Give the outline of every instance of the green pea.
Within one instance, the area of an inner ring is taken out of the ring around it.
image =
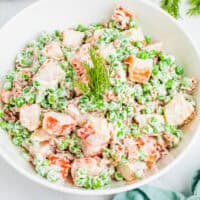
[[[108,24],[108,27],[111,28],[115,28],[116,26],[115,21],[114,20],[110,20]]]
[[[138,28],[138,24],[136,20],[137,19],[132,18],[130,21],[129,26],[129,28]]]
[[[54,34],[56,37],[60,37],[61,36],[61,32],[59,30],[55,30],[54,33]]]
[[[160,101],[164,101],[166,98],[166,96],[162,95],[160,95],[156,98]]]
[[[30,77],[29,76],[28,74],[23,74],[21,75],[24,80],[27,81],[28,81]]]
[[[0,121],[0,127],[5,130],[7,129],[7,122],[3,120],[4,121]]]
[[[170,79],[165,83],[165,87],[168,89],[171,89],[173,84],[173,80],[171,79]]]
[[[34,82],[33,80],[33,86],[36,88],[40,86],[40,85],[39,81],[35,80]]]
[[[28,103],[34,103],[36,98],[36,96],[33,92],[32,94],[28,95],[26,99]]]
[[[73,78],[74,74],[74,70],[73,67],[69,66],[68,66],[66,70],[66,73],[67,77],[72,78]]]
[[[31,89],[32,88],[28,86],[23,89],[23,94],[28,94],[30,91]]]
[[[50,170],[47,175],[47,179],[51,182],[57,182],[58,181],[60,177],[60,173],[58,171],[54,170]]]
[[[15,97],[11,97],[9,100],[9,102],[11,105],[15,105],[16,103],[16,98]]]
[[[5,108],[8,109],[9,109],[13,106],[9,103],[7,103],[6,105],[5,103]]]
[[[92,188],[94,189],[101,188],[102,187],[102,183],[100,179],[98,178],[96,178],[93,183]]]
[[[142,48],[143,45],[141,41],[135,41],[134,44],[134,46],[138,48]]]
[[[157,75],[159,71],[159,66],[154,64],[153,66],[152,73],[153,75]]]
[[[25,67],[29,67],[31,65],[31,61],[27,59],[21,59],[20,61],[20,65]]]
[[[78,24],[75,30],[77,31],[84,32],[88,30],[89,29],[85,26],[81,24]]]
[[[150,44],[151,42],[151,37],[149,35],[145,35],[145,40],[147,44]]]
[[[184,74],[184,70],[183,67],[177,66],[176,65],[175,70],[176,74],[179,75],[183,75]]]
[[[147,84],[144,84],[143,87],[143,92],[145,93],[149,93],[151,88],[151,86],[148,82]]]
[[[64,88],[60,88],[56,89],[56,95],[59,97],[65,97],[66,96],[66,92]]]
[[[151,56],[149,56],[149,52],[145,50],[141,50],[143,51],[139,51],[137,54],[137,57],[141,59],[147,59]]]
[[[117,137],[120,137],[124,135],[124,131],[123,130],[119,130],[117,133]]]
[[[23,140],[23,139],[24,138],[20,137],[16,136],[18,137],[13,137],[13,143],[18,146],[20,146],[22,144]]]
[[[58,98],[54,95],[49,95],[48,97],[48,101],[51,105],[52,104],[56,103],[57,99]]]
[[[14,72],[11,72],[7,74],[6,77],[7,80],[12,82],[14,78]]]
[[[120,172],[115,172],[114,176],[117,181],[122,181],[123,179],[123,177]]]
[[[25,103],[25,98],[23,97],[17,97],[15,101],[16,106],[18,107],[22,107]]]
[[[7,90],[11,90],[13,85],[12,81],[6,81],[4,84],[4,88]]]
[[[1,108],[0,110],[0,116],[1,118],[4,114],[4,112]]]
[[[61,140],[58,145],[58,148],[61,150],[65,150],[69,144],[69,140]]]
[[[40,64],[43,64],[46,60],[46,56],[41,53],[37,56],[39,57],[37,58]]]

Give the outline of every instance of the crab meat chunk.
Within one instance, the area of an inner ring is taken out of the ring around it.
[[[31,105],[24,105],[20,110],[20,116],[19,116],[21,124],[30,131],[34,131],[35,130],[39,127],[40,123],[40,118],[41,110],[39,105],[37,104],[33,104]]]
[[[67,107],[66,112],[68,114],[79,124],[83,122],[84,120],[83,116],[81,112],[78,107],[78,105],[76,105],[72,102],[70,103],[69,103]]]
[[[179,126],[183,125],[186,121],[190,120],[190,119],[194,114],[195,110],[193,105],[185,99],[184,95],[182,93],[179,93],[175,94],[171,101],[165,106],[165,118],[167,122],[175,126]]]
[[[51,136],[43,129],[42,128],[35,130],[32,134],[30,138],[31,143],[28,143],[24,144],[25,148],[27,148],[32,156],[40,155],[44,157],[46,157],[54,152],[55,148],[53,144],[51,142]]]
[[[58,62],[51,59],[48,59],[40,68],[36,75],[33,77],[33,81],[38,81],[41,85],[43,87],[46,89],[51,88],[53,88],[57,86],[59,82],[61,82],[65,77],[65,73],[59,65]]]
[[[139,41],[144,42],[145,40],[143,32],[141,28],[139,26],[138,28],[130,29],[125,31],[124,30],[122,34],[129,38],[131,41]]]
[[[76,124],[74,119],[72,119],[69,115],[61,113],[53,112],[48,112],[44,114],[43,124],[43,129],[44,129],[51,135],[66,135],[70,133],[75,127]]]
[[[52,41],[48,43],[47,42],[46,46],[45,46],[43,51],[45,55],[49,58],[56,59],[56,60],[60,60],[64,58],[63,53],[60,46],[58,42],[54,41]]]
[[[153,118],[154,118],[158,121],[155,123],[159,124],[163,124],[164,122],[164,117],[162,115],[156,114],[139,114],[134,117],[135,121],[139,124],[140,127],[142,127],[148,124],[150,119]]]
[[[52,165],[56,165],[57,166],[59,170],[62,175],[63,179],[66,179],[67,175],[68,176],[70,168],[70,165],[69,160],[64,157],[52,154],[48,156],[48,158],[50,161]]]
[[[1,99],[3,103],[9,103],[10,99],[12,95],[12,92],[11,91],[3,90],[1,92]]]
[[[135,82],[143,84],[148,82],[151,75],[153,63],[153,59],[141,59],[137,58],[132,55],[128,57],[123,61],[130,66],[128,66],[129,79],[131,82]]]
[[[119,171],[126,181],[133,181],[138,179],[139,176],[140,178],[144,176],[144,174],[147,169],[146,163],[141,161],[137,161],[132,163],[131,162],[120,164],[117,166],[117,170]]]
[[[85,35],[83,32],[76,31],[71,29],[68,29],[62,32],[63,40],[63,45],[66,47],[75,48],[79,47],[82,43]]]
[[[135,161],[137,159],[138,155],[138,148],[136,143],[132,136],[128,136],[124,139],[123,143],[124,141],[124,145],[127,153],[127,157],[129,161]]]
[[[100,48],[100,52],[103,58],[107,61],[109,61],[109,56],[111,55],[113,55],[111,56],[116,55],[116,50],[113,44],[114,43],[109,43],[111,44],[101,46]]]
[[[118,6],[114,11],[114,12],[111,18],[113,19],[116,25],[116,27],[122,30],[128,29],[131,19],[134,16],[131,13],[121,6]]]
[[[110,128],[105,118],[93,116],[88,116],[88,119],[86,123],[77,131],[77,135],[81,138],[81,145],[84,155],[88,157],[98,155],[102,153],[102,149],[107,146],[108,143],[110,139]]]
[[[103,169],[103,166],[100,159],[96,158],[82,158],[80,159],[75,159],[71,166],[71,174],[74,182],[76,182],[76,178],[78,178],[78,171],[81,170],[85,170],[87,175],[94,176],[99,176]]]
[[[146,46],[144,49],[148,51],[154,51],[152,50],[161,51],[162,49],[163,43],[161,42],[156,42],[158,43],[151,44]]]
[[[31,141],[35,142],[39,142],[48,141],[52,138],[51,137],[44,129],[40,128],[36,130],[35,130],[33,134],[32,134],[30,138],[31,140]]]

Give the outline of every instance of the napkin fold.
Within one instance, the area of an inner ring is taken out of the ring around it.
[[[144,186],[133,190],[118,194],[112,199],[115,200],[200,200],[200,170],[199,170],[197,171],[196,171],[194,176],[192,180],[191,191],[192,191],[192,195],[189,197],[184,196],[183,194],[178,192],[166,190],[156,187],[148,186]]]

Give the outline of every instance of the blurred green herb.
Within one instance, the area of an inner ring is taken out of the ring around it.
[[[161,0],[161,7],[165,10],[171,15],[176,18],[179,18],[180,16],[179,10],[180,0]]]
[[[161,0],[161,7],[165,10],[171,15],[176,18],[179,18],[180,17],[180,13],[179,9],[180,5],[180,0]],[[190,7],[187,12],[187,15],[193,16],[196,15],[200,15],[200,0],[189,0],[188,2],[190,6]]]
[[[194,15],[200,15],[200,0],[189,0],[189,3],[191,7],[190,8],[187,12],[187,14],[191,16]]]

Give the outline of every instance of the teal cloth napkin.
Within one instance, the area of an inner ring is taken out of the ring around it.
[[[191,185],[192,195],[189,197],[187,197],[182,194],[178,192],[165,190],[160,188],[149,186],[145,186],[126,192],[118,194],[112,199],[115,200],[200,200],[200,170],[198,170],[195,174],[192,181],[192,187]]]

